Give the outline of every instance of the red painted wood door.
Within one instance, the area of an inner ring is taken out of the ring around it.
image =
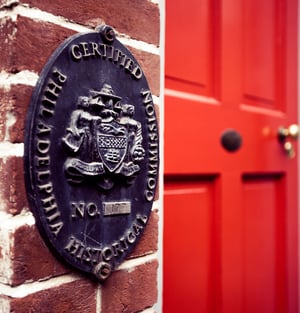
[[[297,122],[297,0],[175,0],[166,0],[166,67],[165,90],[165,162],[164,218],[163,313],[198,313],[202,312],[249,313],[298,312],[297,158],[289,158],[277,136],[278,128]],[[233,130],[242,137],[242,146],[234,152],[225,151],[219,139],[228,130]],[[291,139],[294,151],[298,157],[296,143]]]

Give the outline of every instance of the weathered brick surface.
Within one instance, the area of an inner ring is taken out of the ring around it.
[[[1,205],[2,209],[8,213],[15,215],[19,213],[24,209],[28,207],[24,183],[23,159],[19,157],[8,157],[6,158],[0,158],[0,193]]]
[[[104,23],[113,27],[119,32],[124,33],[133,38],[158,45],[159,41],[159,10],[157,5],[148,0],[118,0],[103,1],[93,0],[86,1],[76,0],[67,0],[63,1],[59,0],[50,0],[46,1],[34,0],[25,0],[20,2],[28,3],[32,6],[59,16],[63,16],[77,23],[92,27],[96,27],[104,22]]]
[[[150,88],[153,95],[159,96],[160,92],[160,59],[158,55],[156,55],[132,48],[133,47],[127,47],[137,60],[141,66],[144,72]]]
[[[29,226],[25,225],[17,229],[13,236],[14,244],[12,250],[12,255],[11,259],[13,271],[12,285],[18,285],[23,283],[26,281],[34,281],[44,279],[48,277],[54,277],[71,271],[71,269],[63,265],[50,251],[41,238],[35,226]]]
[[[35,225],[31,226],[25,225],[16,229],[15,233],[11,234],[11,240],[13,243],[11,246],[11,266],[13,270],[13,276],[8,278],[13,286],[19,285],[27,281],[35,281],[48,278],[49,277],[53,277],[70,272],[72,269],[68,266],[67,266],[53,255],[40,236]],[[158,214],[154,212],[151,215],[143,236],[129,257],[129,259],[146,255],[155,252],[157,249],[158,223]]]
[[[35,226],[24,225],[16,229],[16,230],[11,236],[11,266],[13,270],[13,274],[12,277],[7,277],[7,280],[11,281],[11,285],[14,286],[19,285],[27,281],[35,281],[64,274],[73,271],[69,266],[67,266],[53,255],[40,236]],[[136,247],[128,258],[134,258],[146,255],[155,252],[157,249],[158,223],[158,213],[153,212],[146,228],[144,234]]]
[[[156,279],[158,263],[155,261],[138,266],[134,270],[126,271],[125,270],[114,272],[104,285],[102,291],[102,313],[130,313],[139,312],[145,309],[145,308],[153,306],[157,300],[157,283]]]
[[[40,72],[46,62],[55,49],[68,37],[74,33],[74,31],[49,23],[35,21],[26,17],[18,16],[17,21],[8,23],[6,27],[7,31],[6,35],[7,47],[4,45],[3,52],[7,59],[0,58],[0,69],[6,70],[8,72],[16,73],[23,70],[29,70],[37,72]]]
[[[27,69],[39,73],[53,52],[67,37],[71,36],[74,32],[56,25],[48,23],[34,21],[25,17],[19,16],[16,22],[8,20],[3,27],[2,36],[7,36],[6,40],[7,44],[2,46],[0,53],[6,57],[0,59],[0,68],[9,72],[15,73]],[[158,55],[156,55],[135,49],[131,47],[127,47],[132,53],[138,61],[143,69],[147,78],[152,94],[159,95],[159,64],[160,60]]]
[[[16,24],[14,23],[10,17],[5,17],[1,19],[0,20],[0,56],[1,54],[0,63],[0,70],[9,68],[10,66],[13,62],[12,57],[13,59],[13,48],[15,37],[16,28]]]
[[[10,312],[13,313],[82,313],[96,313],[96,284],[87,280],[83,279],[61,285],[55,288],[47,289],[27,296],[22,298],[15,298],[10,300]]]
[[[11,142],[15,143],[19,143],[24,141],[24,136],[25,120],[28,107],[33,88],[31,86],[19,85],[11,85],[9,90],[0,87],[0,139],[1,141],[5,139]],[[8,116],[13,117],[15,122],[7,128],[7,120]]]
[[[149,220],[142,237],[132,252],[128,257],[129,258],[133,258],[150,254],[156,251],[157,251],[158,226],[158,223],[159,217],[157,212],[152,212],[150,216]]]

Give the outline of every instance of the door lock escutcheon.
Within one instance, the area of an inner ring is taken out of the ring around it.
[[[296,154],[295,155],[295,150],[294,145],[292,141],[297,140],[299,136],[299,126],[296,124],[291,124],[290,126],[286,127],[279,127],[278,132],[278,139],[287,155],[290,158],[294,158]]]

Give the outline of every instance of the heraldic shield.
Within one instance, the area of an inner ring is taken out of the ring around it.
[[[25,158],[25,177],[29,203],[35,217],[37,225],[46,243],[54,253],[69,265],[102,281],[106,280],[122,261],[128,257],[143,234],[148,222],[156,192],[159,158],[158,126],[152,96],[145,76],[137,61],[127,48],[117,40],[111,27],[104,25],[92,32],[73,35],[60,45],[51,57],[41,73],[31,100],[26,127]]]
[[[124,126],[122,126],[116,122],[113,122],[109,124],[107,123],[101,124],[97,131],[97,149],[103,163],[110,172],[114,172],[118,168],[120,167],[125,158],[127,152],[128,140],[128,132]]]

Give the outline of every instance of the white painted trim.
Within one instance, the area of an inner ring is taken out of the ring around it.
[[[298,312],[300,312],[300,140],[298,140],[298,182],[297,180],[298,186],[298,236]],[[298,125],[300,125],[300,37],[299,39],[300,31],[300,1],[298,0],[298,37],[297,35],[298,40],[297,44],[298,52],[298,73],[297,77],[298,81],[297,89],[298,105]]]

